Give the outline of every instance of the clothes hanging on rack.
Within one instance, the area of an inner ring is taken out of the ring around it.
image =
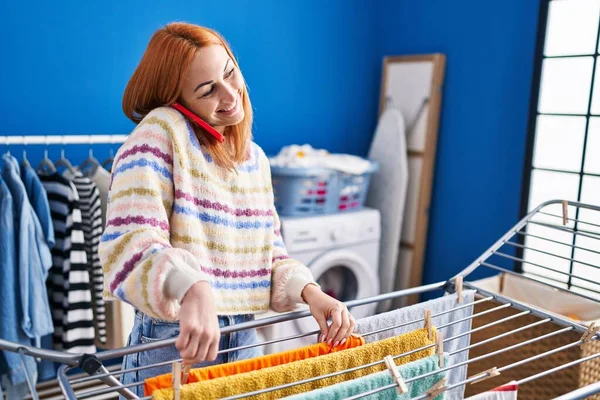
[[[16,236],[16,260],[19,277],[18,289],[12,289],[20,291],[20,326],[29,338],[33,339],[35,345],[39,347],[41,343],[41,337],[53,332],[53,325],[45,282],[52,263],[51,253],[46,242],[46,238],[36,214],[29,202],[26,189],[20,177],[18,161],[8,153],[2,156],[2,176],[13,198],[13,208],[14,228]]]
[[[473,306],[466,306],[474,301],[475,290],[464,290],[462,294],[463,298],[462,304],[457,302],[457,294],[451,294],[428,301],[405,307],[392,311],[357,320],[355,329],[356,333],[365,335],[367,343],[411,331],[419,327],[422,322],[410,322],[422,320],[426,309],[430,310],[432,314],[432,321],[435,326],[448,325],[439,329],[446,339],[471,331],[471,318],[467,319],[473,312]],[[444,343],[444,350],[451,353],[470,345],[470,336],[468,334]],[[451,369],[448,373],[448,386],[466,379],[467,374],[467,365]],[[450,356],[449,364],[455,364],[462,363],[468,359],[468,351],[461,351]],[[464,395],[464,385],[447,391],[446,399],[462,399]],[[367,334],[367,333],[399,325],[403,325],[396,328],[382,331],[375,334]],[[460,323],[448,324],[461,319],[466,319]]]
[[[53,227],[48,198],[44,186],[33,168],[29,165],[21,165],[21,178],[25,187],[30,203],[34,210],[37,216],[45,236],[47,244],[50,250],[54,247],[55,243],[54,227]]]
[[[66,171],[63,176],[70,180],[76,187],[80,200],[80,204],[82,216],[82,227],[84,234],[85,248],[87,256],[87,264],[93,300],[92,303],[92,309],[94,316],[94,324],[96,335],[96,340],[98,345],[102,346],[106,344],[106,327],[105,304],[103,297],[103,273],[98,254],[98,248],[103,229],[103,225],[101,213],[101,203],[100,194],[97,185],[78,171],[74,175],[70,171]]]
[[[368,375],[363,377],[329,386],[324,388],[314,390],[309,392],[286,397],[287,400],[342,400],[352,396],[361,394],[371,390],[394,384],[390,371],[386,370]],[[375,394],[362,397],[363,400],[408,400],[423,394],[439,381],[446,377],[446,372],[439,372],[406,384],[408,391],[400,396],[395,387]],[[439,355],[434,355],[399,366],[398,369],[404,381],[413,378],[439,370]],[[445,398],[445,393],[441,393],[432,400],[441,400]],[[448,359],[448,354],[444,353],[445,363]]]
[[[106,214],[108,201],[108,197],[110,185],[111,175],[105,168],[99,167],[94,170],[93,174],[89,176],[90,180],[96,184],[98,189],[101,200],[101,216],[103,223],[103,227],[105,226],[106,218]]]
[[[16,240],[14,227],[13,198],[7,185],[0,175],[0,267],[0,307],[0,338],[6,340],[26,346],[33,344],[30,339],[21,328],[19,301],[20,291],[14,289],[19,287],[19,272],[15,258],[17,254],[16,247]],[[20,356],[16,353],[8,351],[2,351],[0,359],[0,373],[4,390],[9,395],[27,392],[26,373],[33,377],[36,372],[37,368],[34,358],[25,357],[23,365]],[[8,398],[21,398],[17,396]]]
[[[119,301],[105,301],[106,319],[108,322],[106,329],[106,340],[105,347],[111,349],[122,347],[125,345],[126,334],[122,323],[122,319],[124,314],[123,309],[123,303]],[[106,215],[110,185],[111,175],[106,169],[100,167],[95,169],[89,177],[97,186],[101,201],[101,216],[103,230],[106,224]]]
[[[386,355],[397,355],[434,344],[432,340],[428,340],[428,330],[420,329],[408,333],[343,351],[251,372],[184,385],[181,390],[181,400],[198,398],[209,399],[216,399],[273,387],[348,369],[383,360]],[[252,397],[254,399],[273,399],[305,392],[363,376],[385,369],[385,365],[381,363],[373,366],[359,369],[354,371],[285,388],[266,392]],[[400,365],[432,355],[435,349],[432,347],[395,359],[396,364]],[[152,394],[155,400],[169,400],[173,398],[173,390],[169,388],[156,391]]]
[[[56,244],[53,250],[53,264],[48,281],[54,324],[54,348],[72,352],[91,353],[95,352],[94,337],[95,337],[89,276],[87,268],[87,256],[84,245],[84,236],[81,225],[81,213],[77,190],[73,184],[65,178],[55,173],[51,175],[41,175],[40,177],[49,197],[55,230]]]
[[[478,394],[474,396],[467,398],[467,400],[517,400],[518,390],[518,385],[516,381],[513,381],[509,383],[496,388],[486,392]]]
[[[278,353],[222,364],[202,368],[192,369],[189,374],[188,383],[203,381],[217,378],[230,376],[285,364],[297,361],[333,353],[344,350],[361,346],[365,344],[365,340],[360,336],[351,335],[344,344],[333,347],[321,342],[316,344]],[[150,395],[156,390],[166,388],[170,388],[172,383],[172,374],[164,374],[145,380],[144,391],[146,396]]]

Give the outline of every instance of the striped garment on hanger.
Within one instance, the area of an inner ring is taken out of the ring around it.
[[[89,274],[87,268],[87,256],[84,244],[84,238],[78,192],[75,186],[65,178],[57,174],[39,176],[48,195],[55,232],[56,244],[52,250],[53,264],[48,277],[47,284],[53,316],[54,330],[53,338],[55,349],[73,352],[91,353],[96,351],[94,340],[95,335],[94,328]]]
[[[96,338],[99,345],[105,345],[107,340],[105,305],[103,297],[103,273],[98,253],[98,248],[103,229],[102,215],[100,194],[97,185],[88,178],[82,175],[78,172],[74,176],[67,171],[63,176],[70,180],[76,187],[80,200],[80,205],[82,217],[82,228],[84,233],[85,247],[93,301],[92,305],[96,334]]]

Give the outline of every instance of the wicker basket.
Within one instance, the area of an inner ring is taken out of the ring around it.
[[[600,380],[600,358],[596,358],[519,386],[519,398],[528,399],[551,399]],[[502,374],[479,383],[467,385],[465,392],[466,397],[488,390],[513,380],[518,380],[584,357],[600,352],[600,341],[593,341],[586,344],[568,349],[502,372]],[[566,332],[469,364],[468,377],[494,367],[502,367],[576,341],[582,337],[581,333]],[[470,359],[535,338],[563,328],[553,323],[545,323],[474,348],[470,350]],[[525,315],[471,334],[471,343],[475,343],[541,320],[533,315]],[[492,312],[473,319],[472,325],[473,329],[509,316],[522,312],[511,307]],[[474,305],[474,314],[499,306],[498,303],[490,301]],[[590,398],[600,400],[600,394]],[[554,296],[563,294],[558,291]],[[495,278],[502,280],[502,276]],[[511,285],[515,284],[514,279]]]

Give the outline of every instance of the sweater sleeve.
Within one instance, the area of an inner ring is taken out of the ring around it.
[[[177,320],[179,312],[180,303],[188,289],[196,282],[209,280],[201,270],[195,257],[187,250],[173,247],[170,240],[170,217],[174,199],[174,176],[173,145],[165,128],[164,121],[154,123],[142,121],[121,148],[113,166],[105,228],[99,248],[99,253],[105,280],[105,296],[117,298],[129,303],[147,315],[164,320]]]
[[[279,218],[276,211],[274,209],[274,224],[272,270],[272,280],[271,307],[278,312],[284,312],[293,310],[299,303],[304,303],[301,295],[302,291],[307,284],[313,284],[317,285],[309,268],[298,261],[289,257],[281,235],[281,226]]]
[[[271,308],[278,312],[284,312],[293,310],[300,303],[304,303],[301,294],[304,288],[308,284],[313,284],[317,285],[309,268],[289,256],[281,233],[281,223],[277,212],[273,203],[272,210],[273,214],[272,271]],[[261,151],[261,167],[266,173],[265,175],[269,185],[272,185],[270,167],[268,158]]]

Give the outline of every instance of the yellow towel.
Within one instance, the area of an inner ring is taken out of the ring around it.
[[[313,358],[251,372],[184,385],[181,389],[181,399],[215,399],[242,394],[294,382],[383,360],[386,355],[397,355],[435,343],[428,339],[428,333],[426,329],[420,329],[415,331],[355,348]],[[301,393],[370,374],[384,370],[386,366],[382,363],[375,366],[360,369],[355,371],[254,396],[245,398],[260,399],[274,399]],[[396,359],[396,364],[399,365],[414,361],[434,354],[434,348],[433,347]],[[173,400],[173,389],[162,389],[153,392],[153,400]]]

